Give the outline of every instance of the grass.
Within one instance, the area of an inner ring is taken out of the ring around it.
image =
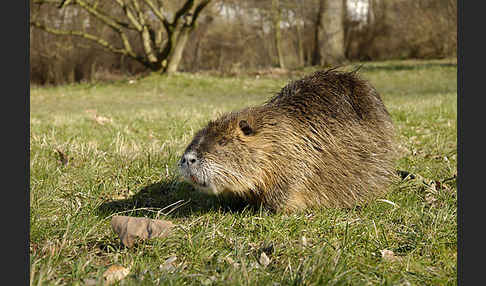
[[[154,75],[132,81],[30,88],[30,285],[69,285],[102,284],[104,271],[114,263],[131,269],[129,274],[119,285],[423,285],[457,285],[456,167],[457,66],[449,61],[390,61],[364,64],[360,73],[376,86],[391,114],[399,132],[401,158],[397,162],[397,168],[417,175],[393,186],[383,199],[355,209],[324,209],[287,215],[243,208],[228,207],[229,202],[198,193],[177,177],[176,162],[195,131],[220,113],[262,103],[290,80],[314,69],[305,69],[288,76],[256,76],[221,77],[205,74],[179,74],[169,77]],[[178,224],[173,234],[165,238],[142,241],[132,248],[124,248],[110,227],[110,217],[116,214],[166,219]],[[165,270],[160,266],[171,256],[177,256],[173,269]],[[271,259],[266,268],[258,262],[262,251]],[[397,259],[388,260],[382,257],[382,250],[392,250]]]

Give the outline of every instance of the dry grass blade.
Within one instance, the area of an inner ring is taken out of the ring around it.
[[[270,264],[271,260],[265,253],[266,252],[261,252],[260,259],[259,257],[259,262],[263,267],[267,267]]]
[[[175,263],[177,259],[177,256],[173,255],[166,259],[163,264],[160,265],[159,268],[161,271],[165,271],[172,272],[175,270]]]
[[[384,249],[385,250],[380,250],[382,257],[385,261],[392,262],[396,262],[401,261],[401,257],[396,256],[394,252],[390,250]]]

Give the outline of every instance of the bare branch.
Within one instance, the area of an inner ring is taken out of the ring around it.
[[[77,5],[91,16],[112,29],[120,36],[124,48],[118,48],[101,37],[79,30],[65,30],[48,27],[42,22],[35,22],[31,17],[31,27],[35,27],[53,34],[83,37],[116,54],[126,55],[136,60],[151,69],[166,72],[175,71],[180,60],[184,47],[191,32],[194,28],[202,10],[209,4],[212,0],[184,0],[184,4],[175,12],[174,19],[170,22],[164,15],[162,0],[113,0],[121,8],[129,23],[122,23],[108,10],[99,8],[99,0],[92,2],[88,0],[32,0],[32,3],[42,4],[47,3],[61,8],[71,5]],[[136,54],[132,48],[127,35],[127,29],[132,29],[138,32],[142,41],[143,54]],[[148,10],[163,24],[168,36],[163,40],[163,29],[159,25],[153,26],[146,13]]]
[[[143,13],[140,8],[138,1],[139,0],[131,0],[132,4],[135,9],[135,11],[138,15],[138,19],[141,25],[144,26],[145,24],[145,17]]]
[[[117,3],[123,10],[127,17],[130,21],[135,27],[137,31],[141,32],[143,28],[142,27],[141,23],[139,21],[128,6],[126,4],[123,0],[115,0]]]
[[[171,25],[176,26],[180,18],[184,15],[188,13],[193,6],[194,2],[194,0],[187,0],[183,6],[175,13],[174,19]]]
[[[80,6],[89,13],[100,20],[113,29],[118,32],[121,32],[123,27],[113,18],[105,14],[91,6],[86,2],[82,0],[74,0],[73,2],[79,5]]]
[[[48,27],[37,22],[32,22],[31,20],[30,25],[45,31],[52,34],[59,35],[63,35],[76,36],[84,38],[92,41],[112,52],[118,54],[130,56],[134,58],[138,58],[136,56],[131,54],[125,49],[116,48],[105,40],[99,37],[82,31],[66,30],[57,29]]]
[[[195,10],[194,13],[190,26],[194,26],[198,17],[200,13],[211,1],[212,0],[205,0],[198,4],[198,5]]]
[[[125,49],[132,58],[136,56],[125,33],[123,31],[124,26],[119,23],[113,18],[103,13],[91,6],[86,2],[82,0],[74,0],[70,3],[77,4],[80,6],[86,11],[95,17],[103,22],[117,32],[120,36],[124,45]],[[40,3],[38,4],[47,3],[55,3],[59,4],[59,1],[39,0],[34,0],[34,3]]]
[[[154,4],[152,0],[144,0],[145,3],[149,6],[152,11],[159,19],[163,24],[167,30],[170,24],[162,13],[162,9],[161,6],[158,10],[157,8]]]
[[[113,29],[117,29],[122,27],[127,29],[136,30],[136,27],[132,26],[128,23],[122,22],[105,14],[97,9],[98,1],[93,4],[95,5],[90,6],[86,2],[82,1],[72,0],[61,0],[63,1],[55,0],[34,0],[33,3],[36,4],[47,4],[56,5],[60,10],[68,5],[75,5],[77,4],[94,16],[102,21]],[[111,25],[105,21],[110,21],[113,25]],[[87,6],[90,8],[89,10],[83,6]],[[93,14],[95,11],[98,15]],[[76,3],[80,1],[82,3]],[[102,18],[98,17],[102,15]]]
[[[73,4],[77,4],[80,6],[89,13],[97,18],[113,29],[117,31],[122,29],[123,26],[120,24],[113,18],[105,14],[91,6],[86,2],[82,0],[74,0],[72,1],[70,0],[66,2],[65,0],[61,1],[49,0],[34,0],[34,3],[39,4],[57,4],[58,8],[64,7],[69,4],[69,2]]]
[[[70,5],[68,4],[72,1],[70,0],[61,0],[63,1],[59,4],[58,8],[62,8],[68,5]]]
[[[126,35],[123,31],[123,26],[120,25],[116,20],[97,10],[92,7],[86,2],[82,0],[74,0],[72,1],[79,5],[89,13],[100,20],[106,24],[114,30],[119,34],[121,38],[126,51],[133,57],[137,57],[133,50],[127,36]]]
[[[132,4],[138,14],[138,18],[140,23],[142,27],[141,35],[143,44],[144,51],[148,58],[150,62],[154,63],[157,62],[157,56],[156,56],[152,47],[152,40],[150,34],[149,27],[146,25],[145,16],[141,10],[139,5],[138,0],[131,0]]]

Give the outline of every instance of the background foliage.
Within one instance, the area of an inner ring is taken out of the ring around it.
[[[367,61],[414,58],[425,59],[455,57],[457,42],[457,2],[452,0],[344,0],[347,8],[343,19],[344,25],[344,51],[347,61]],[[237,73],[242,70],[267,68],[280,66],[274,36],[272,1],[258,1],[214,0],[202,12],[197,26],[192,32],[184,50],[179,70],[192,72],[204,70],[211,70],[223,73]],[[137,75],[149,72],[147,68],[130,58],[112,54],[84,39],[53,35],[32,27],[30,33],[30,72],[31,82],[37,84],[49,84],[116,79],[128,75]],[[319,9],[320,0],[303,0],[299,1],[279,0],[282,61],[286,68],[293,69],[316,64],[315,56]],[[31,1],[31,14],[33,19],[42,19],[46,24],[67,29],[82,29],[94,31],[117,44],[115,33],[77,6],[69,5],[62,9],[52,6],[35,4]],[[178,1],[163,1],[168,15],[175,13],[180,5]],[[128,34],[134,44],[134,50],[142,50],[142,44],[137,34]],[[357,17],[355,3],[367,4],[368,10]],[[116,11],[111,1],[94,1],[106,6],[107,11]]]

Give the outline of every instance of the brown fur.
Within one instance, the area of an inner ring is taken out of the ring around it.
[[[350,207],[367,201],[372,197],[383,194],[394,175],[393,168],[393,123],[376,90],[367,82],[359,78],[356,73],[329,70],[318,72],[289,84],[263,105],[225,114],[198,132],[186,150],[179,163],[182,174],[195,185],[212,193],[219,194],[228,192],[244,198],[251,202],[260,203],[272,209],[290,211],[313,207]]]

